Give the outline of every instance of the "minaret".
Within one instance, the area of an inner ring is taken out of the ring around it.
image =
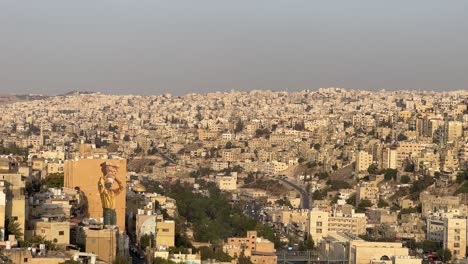
[[[40,138],[43,146],[44,144],[45,146],[45,142],[43,134],[43,125],[41,122],[40,129]]]

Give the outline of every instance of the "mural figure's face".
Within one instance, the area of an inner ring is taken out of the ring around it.
[[[106,190],[107,189],[111,189],[112,186],[112,182],[106,182],[105,185]]]
[[[116,177],[117,172],[118,168],[114,166],[106,166],[105,168],[105,172],[107,177]]]

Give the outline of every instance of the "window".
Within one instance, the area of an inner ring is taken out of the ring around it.
[[[18,217],[17,216],[13,216],[13,220],[16,221],[18,220]]]
[[[322,229],[316,229],[316,233],[322,233]]]
[[[322,222],[317,222],[317,226],[322,226]]]
[[[64,231],[59,231],[59,235],[62,236],[64,235]]]
[[[163,227],[162,232],[169,232],[169,229],[165,228],[164,229]]]
[[[27,263],[25,262],[28,262],[28,258],[24,258],[23,261],[23,262]]]
[[[454,247],[458,248],[459,246],[460,248],[460,244],[458,243],[454,243]]]

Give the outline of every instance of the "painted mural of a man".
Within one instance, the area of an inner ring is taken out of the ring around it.
[[[123,185],[116,177],[119,167],[117,164],[107,162],[101,163],[101,169],[103,174],[100,178],[98,182],[98,188],[101,198],[102,205],[103,209],[104,225],[116,225],[117,220],[116,211],[116,198],[124,189]],[[114,189],[114,183],[117,183],[118,187]]]

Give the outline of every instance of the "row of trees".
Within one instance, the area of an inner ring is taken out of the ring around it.
[[[177,201],[178,207],[178,217],[175,219],[176,223],[176,232],[179,237],[176,236],[176,247],[189,247],[191,246],[185,236],[185,231],[188,224],[193,229],[195,240],[202,242],[220,243],[229,237],[240,236],[245,236],[247,231],[252,230],[256,230],[258,235],[277,243],[279,246],[279,239],[272,228],[259,223],[255,220],[247,216],[243,212],[244,204],[232,204],[228,196],[220,191],[215,183],[202,180],[197,180],[201,187],[207,190],[207,195],[199,192],[193,192],[192,186],[178,182],[171,185],[164,185],[164,188],[160,188],[158,183],[148,184],[147,190],[152,192],[152,186],[156,187],[157,191],[161,192]]]

